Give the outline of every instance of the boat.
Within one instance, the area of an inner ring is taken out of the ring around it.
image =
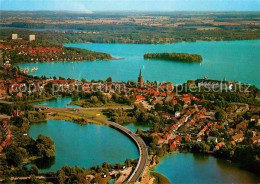
[[[31,70],[31,72],[34,72],[38,70],[38,67],[33,67]]]

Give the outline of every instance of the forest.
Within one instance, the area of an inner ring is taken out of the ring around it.
[[[74,43],[111,43],[158,44],[182,42],[207,41],[234,40],[241,40],[260,39],[260,20],[260,12],[90,12],[66,12],[44,11],[34,12],[0,11],[1,15],[0,19],[1,23],[0,38],[4,40],[10,37],[10,33],[16,33],[23,38],[28,38],[28,34],[34,34],[43,40],[47,40],[55,44]]]

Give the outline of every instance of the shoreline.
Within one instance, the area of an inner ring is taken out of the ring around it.
[[[42,62],[30,62],[20,63],[16,63],[14,64],[15,66],[23,64],[27,64],[34,63],[36,64],[41,63],[55,63],[59,62],[59,63],[63,62],[65,63],[80,62],[87,62],[102,61],[110,61],[119,60],[123,60],[126,58],[118,58],[112,57],[111,59],[95,60],[79,60],[63,61],[56,61],[56,60],[45,62],[46,61]],[[31,73],[30,71],[29,73]]]
[[[63,43],[63,45],[67,47],[66,45],[81,44],[120,44],[127,45],[125,44],[141,45],[168,45],[180,43],[188,43],[205,42],[224,42],[241,41],[247,41],[256,40],[260,40],[260,38],[256,39],[243,39],[227,40],[204,40],[188,41],[171,42],[169,43],[134,43],[130,42],[128,43],[124,42],[120,43],[122,42],[115,43],[103,42],[82,42],[72,43],[74,42],[68,43]]]
[[[201,42],[204,41],[202,42],[208,41],[206,42],[227,41],[235,41],[252,40],[260,40],[260,38],[254,39],[256,38],[249,39],[251,38],[246,38],[248,39],[231,39],[213,40],[203,40],[185,41],[178,41],[159,43],[154,43],[150,42],[146,43],[136,43],[134,39],[133,42],[127,42],[129,43],[124,42],[110,43],[113,44],[146,44],[150,45],[165,44],[183,43]],[[3,26],[4,25],[0,26],[0,29],[7,30],[23,30],[27,31],[44,32],[53,32],[62,31],[66,32],[67,31],[77,33],[84,30],[65,29],[49,29],[33,28],[17,27]],[[101,43],[107,44],[110,42],[92,42],[88,41],[86,42],[78,42],[81,43],[90,43],[88,44]],[[65,44],[76,44],[78,43],[73,43],[72,41],[67,43],[62,43]]]
[[[210,156],[214,158],[215,159],[221,160],[227,162],[240,170],[248,172],[254,175],[258,175],[259,174],[249,169],[244,168],[239,166],[239,163],[233,162],[232,160],[226,159],[219,157],[218,157],[212,153],[198,153],[188,152],[172,151],[173,152],[169,152],[161,157],[157,156],[159,158],[159,162],[156,164],[149,167],[148,165],[146,166],[150,168],[149,169],[148,172],[149,173],[144,173],[149,175],[151,176],[153,175],[150,175],[151,172],[155,172],[161,174],[161,175],[169,180],[163,173],[159,172],[157,172],[155,171],[156,167],[158,167],[161,162],[160,161],[166,157],[174,154],[190,154],[194,155],[195,154],[199,155]],[[149,155],[153,157],[157,155]]]

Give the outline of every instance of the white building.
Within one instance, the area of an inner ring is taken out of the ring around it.
[[[31,41],[35,40],[35,35],[29,35],[29,41]]]
[[[18,34],[12,34],[12,40],[17,39],[18,39]]]
[[[175,112],[175,117],[179,117],[180,116],[180,112],[178,111]]]

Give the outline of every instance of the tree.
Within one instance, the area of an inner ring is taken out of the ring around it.
[[[99,79],[98,82],[100,83],[104,83],[104,80],[103,79]]]
[[[250,119],[252,116],[252,112],[248,111],[244,114],[243,113],[243,117],[246,119]]]
[[[122,164],[121,163],[117,163],[116,165],[116,169],[122,169]]]
[[[64,171],[62,170],[64,169],[60,169],[59,171],[58,169],[57,175],[58,183],[60,184],[64,184],[66,179],[66,176]]]
[[[39,183],[40,183],[38,179],[37,179],[35,175],[32,175],[30,178],[30,183],[34,184]]]
[[[96,96],[92,96],[90,99],[90,101],[94,104],[99,102],[98,98]]]
[[[108,77],[106,80],[106,82],[112,82],[112,77]]]
[[[174,109],[175,113],[177,111],[182,111],[182,106],[178,103],[174,105]]]
[[[39,170],[37,166],[35,165],[31,165],[29,171],[30,169],[30,174],[38,176],[37,175],[39,174]]]
[[[6,152],[5,150],[6,156],[6,160],[9,165],[12,165],[17,167],[21,165],[23,161],[23,157],[20,150],[19,149],[19,148],[13,145],[11,145],[5,148]]]
[[[131,167],[131,159],[127,158],[124,164],[125,164],[126,167]]]
[[[26,128],[27,127],[28,129],[29,125],[29,120],[26,118],[17,116],[15,117],[14,117],[11,119],[13,124],[19,128],[25,127]]]
[[[210,146],[209,146],[206,144],[202,142],[194,142],[196,143],[191,143],[191,152],[196,153],[206,153],[210,150]]]
[[[36,143],[37,141],[36,146],[38,149],[38,154],[43,157],[52,158],[50,157],[55,157],[55,144],[53,140],[50,137],[40,134],[38,136],[38,140],[37,138]]]
[[[81,80],[83,84],[87,82],[88,81],[84,78],[81,79],[83,80]]]
[[[59,76],[59,80],[65,80],[65,78],[61,76]]]
[[[107,169],[108,169],[109,165],[107,162],[103,162],[102,167],[102,168]]]
[[[225,119],[226,118],[226,114],[225,111],[221,110],[219,110],[215,113],[215,117],[217,120],[221,120],[220,121]]]

